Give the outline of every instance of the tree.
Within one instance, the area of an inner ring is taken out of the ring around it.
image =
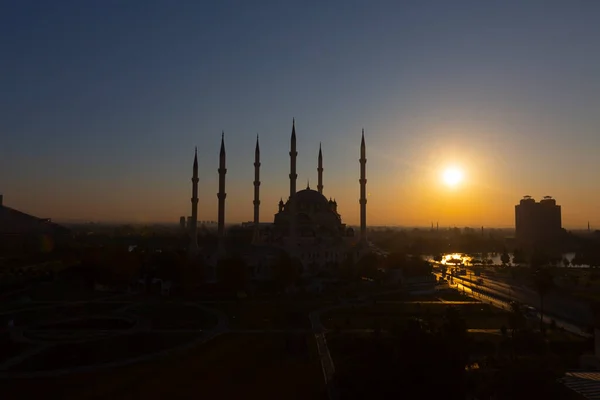
[[[537,250],[534,250],[529,259],[530,268],[535,271],[549,264],[550,262],[550,257],[540,249],[535,249]]]
[[[385,261],[385,265],[386,269],[395,269],[403,267],[407,263],[408,257],[405,253],[399,252],[393,252],[386,257]]]
[[[544,301],[545,297],[548,292],[553,286],[553,278],[550,272],[547,268],[539,268],[535,273],[533,277],[533,282],[540,299],[540,330],[543,334],[545,330],[544,329],[543,316],[544,318]]]
[[[353,260],[352,256],[349,253],[345,258],[340,267],[340,274],[341,278],[348,281],[352,281],[356,279],[358,275],[357,264]]]
[[[521,264],[525,262],[526,258],[524,252],[520,249],[515,249],[513,252],[513,258],[512,263],[515,264]]]
[[[510,263],[510,256],[507,251],[505,248],[501,256],[501,261],[503,265],[504,266],[505,266]]]
[[[91,277],[91,281],[107,285],[126,285],[132,281],[139,273],[141,267],[141,263],[137,254],[128,252],[126,249],[118,248],[111,248],[96,252],[90,252],[86,258],[85,263],[90,269]]]
[[[205,278],[205,264],[202,259],[198,258],[199,259],[189,260],[182,266],[179,274],[181,286],[185,294],[192,293],[200,285],[201,285]]]
[[[357,264],[357,268],[358,272],[361,277],[367,277],[372,279],[376,278],[377,272],[379,265],[380,261],[378,256],[374,253],[369,253],[360,258]]]
[[[420,395],[426,398],[465,398],[465,361],[468,357],[468,347],[463,340],[467,337],[464,321],[452,311],[448,310],[442,327],[438,329],[419,318],[409,319],[404,327],[394,326],[393,335],[373,335],[348,339],[343,335],[338,340],[339,351],[350,356],[353,361],[336,371],[336,378],[340,392],[340,398],[356,399],[371,398],[400,398],[406,395],[406,386],[398,384],[399,377],[419,389]],[[436,377],[435,385],[431,384],[432,375]]]
[[[273,277],[276,283],[280,290],[284,290],[289,287],[293,285],[298,279],[300,275],[300,272],[296,263],[289,255],[284,254],[279,257],[276,263],[272,266]]]
[[[220,260],[217,269],[218,277],[227,287],[236,292],[244,289],[248,278],[247,273],[247,267],[244,261],[241,258],[235,257]]]
[[[135,254],[124,251],[114,253],[110,261],[112,264],[112,273],[113,277],[117,283],[127,284],[131,282],[135,277],[139,276],[139,272],[141,267],[141,263],[139,257]]]
[[[509,317],[509,325],[511,329],[511,334],[514,338],[515,333],[524,328],[526,324],[526,319],[523,312],[522,307],[519,303],[515,302],[511,302],[510,306],[511,310]]]
[[[154,267],[155,273],[155,277],[164,280],[179,281],[182,267],[186,260],[180,255],[173,251],[161,251],[163,252],[153,253],[151,261]]]
[[[433,268],[431,264],[424,260],[419,257],[410,257],[407,261],[407,263],[403,269],[404,276],[409,277],[428,276],[433,272]]]
[[[443,322],[441,327],[441,331],[445,338],[456,344],[459,347],[465,347],[468,341],[467,328],[466,322],[460,314],[459,308],[451,307],[447,307],[444,313]],[[466,359],[461,360],[466,363]]]
[[[486,397],[501,400],[516,400],[538,398],[571,398],[571,394],[564,393],[568,390],[557,380],[565,374],[559,367],[553,359],[546,357],[532,357],[528,358],[521,358],[517,360],[508,360],[496,366],[496,372],[491,380],[485,383],[494,395]]]
[[[578,265],[582,265],[586,264],[586,261],[585,256],[583,253],[579,252],[577,252],[573,258],[571,262],[571,264],[575,266]]]

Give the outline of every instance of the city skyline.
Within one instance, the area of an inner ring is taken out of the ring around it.
[[[77,220],[176,223],[181,215],[188,216],[194,146],[198,146],[199,186],[198,220],[217,220],[218,160],[221,134],[224,130],[228,158],[226,223],[252,221],[254,144],[258,133],[261,147],[261,222],[272,222],[280,198],[288,194],[289,135],[294,117],[298,136],[298,189],[317,188],[317,159],[320,142],[323,154],[323,195],[337,199],[340,214],[349,225],[359,224],[360,131],[364,127],[368,150],[368,225],[428,226],[432,220],[446,226],[514,226],[514,207],[524,195],[555,197],[563,209],[563,227],[578,228],[600,226],[600,188],[594,184],[600,171],[598,123],[600,55],[594,51],[600,32],[594,21],[600,6],[592,3],[575,7],[564,2],[544,2],[544,8],[516,1],[482,5],[469,1],[392,4],[319,4],[283,7],[266,1],[250,5],[234,2],[236,12],[227,11],[231,4],[208,5],[131,2],[126,6],[91,7],[63,2],[31,8],[15,3],[0,18],[0,36],[12,39],[1,44],[9,62],[0,63],[0,103],[3,109],[0,181],[5,204],[53,220]],[[441,176],[452,165],[464,171],[464,182],[453,189],[444,185]]]

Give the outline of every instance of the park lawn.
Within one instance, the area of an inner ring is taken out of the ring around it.
[[[446,301],[477,301],[472,298],[463,294],[457,290],[445,290],[443,291],[439,291],[436,297],[441,300]]]
[[[474,300],[455,290],[441,290],[431,294],[422,294],[412,295],[405,292],[397,292],[381,294],[375,294],[371,297],[378,301],[471,301]]]
[[[507,339],[500,333],[475,332],[468,332],[468,335],[471,340],[475,342],[489,342],[494,345],[498,345]],[[507,335],[510,336],[510,330],[508,330]]]
[[[591,291],[574,291],[576,292],[572,292],[572,295],[577,298],[588,301],[595,302],[600,302],[600,293]]]
[[[410,318],[420,318],[438,324],[442,323],[445,309],[449,306],[442,302],[425,304],[416,303],[372,304],[332,310],[321,315],[321,321],[327,329],[372,329],[376,327],[383,329],[390,329],[399,324],[403,324]],[[458,308],[466,322],[469,329],[498,329],[503,326],[508,326],[508,313],[497,310],[488,305],[479,303],[451,306]]]
[[[455,305],[441,302],[422,303],[420,302],[403,302],[393,303],[377,302],[359,305],[352,305],[342,308],[337,308],[323,314],[323,318],[332,315],[342,315],[353,316],[358,314],[367,315],[386,315],[393,316],[401,314],[408,316],[444,315],[448,307],[454,307],[459,309],[462,315],[495,313],[499,312],[488,304],[475,302]]]
[[[88,301],[112,297],[118,295],[118,293],[99,292],[91,289],[81,284],[77,285],[72,282],[61,280],[57,280],[53,282],[34,285],[23,294],[34,301]]]
[[[154,329],[209,329],[215,327],[218,321],[216,314],[210,313],[198,307],[191,305],[168,302],[162,303],[155,303],[141,304],[127,309],[126,314],[134,314],[148,319],[150,323],[150,327]]]
[[[509,325],[509,313],[496,313],[498,314],[480,315],[470,315],[464,316],[466,323],[468,329],[499,329],[503,326],[508,327]]]
[[[316,303],[300,303],[274,302],[263,302],[242,301],[236,302],[211,304],[209,307],[221,310],[227,315],[230,329],[308,329],[311,327],[308,315],[311,311],[323,307]]]
[[[230,333],[218,337],[192,350],[141,364],[89,373],[42,379],[18,379],[0,381],[0,390],[23,399],[39,398],[53,392],[53,398],[102,399],[113,400],[139,398],[150,399],[171,399],[194,398],[225,399],[249,398],[272,399],[324,399],[326,394],[320,365],[314,345],[309,345],[309,357],[285,356],[285,336],[281,334],[238,334]],[[312,335],[304,335],[305,340],[314,342]]]
[[[587,342],[588,339],[577,335],[562,329],[547,329],[545,334],[547,339],[550,341],[563,342]]]
[[[10,302],[6,302],[0,303],[0,312],[2,315],[6,315],[18,312],[24,310],[43,307],[48,306],[55,306],[57,303],[45,302],[40,302],[32,303],[28,301],[14,301]]]
[[[26,372],[32,372],[94,365],[113,362],[142,356],[183,345],[199,337],[198,334],[184,333],[173,333],[169,334],[146,332],[128,334],[108,337],[85,342],[56,344],[28,358],[21,363],[12,367],[9,371]]]
[[[23,352],[31,349],[37,346],[29,343],[15,342],[11,339],[10,334],[6,331],[2,331],[0,334],[0,364],[12,358],[17,356]]]
[[[127,303],[91,303],[80,303],[68,305],[60,304],[54,304],[32,305],[28,308],[15,310],[5,315],[5,319],[9,317],[14,320],[15,326],[20,327],[29,327],[48,322],[68,319],[72,318],[87,317],[99,315],[105,315],[117,310],[127,305]]]

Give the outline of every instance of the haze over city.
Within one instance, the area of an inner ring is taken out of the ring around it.
[[[298,144],[298,188],[316,187],[318,149],[321,142],[324,161],[324,195],[335,198],[347,224],[359,223],[359,150],[362,127],[367,145],[368,208],[370,225],[428,225],[433,221],[445,226],[514,226],[514,206],[523,195],[553,195],[561,205],[563,224],[566,229],[600,225],[597,148],[600,144],[597,110],[600,106],[598,2],[510,1],[301,2],[191,2],[143,1],[82,3],[77,1],[33,2],[20,1],[5,5],[0,13],[0,107],[0,181],[5,203],[39,216],[60,220],[172,222],[189,213],[193,150],[198,145],[199,187],[198,219],[216,220],[219,143],[224,130],[227,153],[227,223],[252,220],[253,151],[257,133],[261,144],[261,220],[271,221],[279,199],[288,195],[289,145],[293,117],[296,121]],[[460,172],[460,179],[443,180],[449,168]]]
[[[598,133],[600,102],[600,1],[500,0],[311,1],[17,0],[0,5],[0,392],[15,400],[45,398],[111,400],[182,398],[288,400],[385,400],[412,397],[452,400],[582,400],[600,397],[600,137]]]

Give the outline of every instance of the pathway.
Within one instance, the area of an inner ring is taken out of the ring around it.
[[[326,330],[320,320],[321,313],[333,309],[348,306],[346,305],[338,305],[311,312],[309,317],[317,345],[318,352],[322,368],[324,379],[328,394],[329,400],[336,400],[339,398],[339,394],[333,380],[334,378],[335,368],[326,340],[325,334]]]

